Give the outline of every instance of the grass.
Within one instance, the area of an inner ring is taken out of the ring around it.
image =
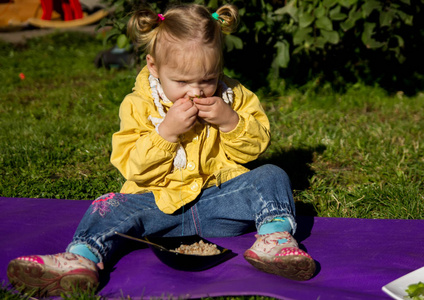
[[[424,176],[424,94],[407,97],[400,91],[393,96],[378,87],[371,87],[358,84],[348,87],[346,93],[336,93],[327,85],[317,87],[313,81],[309,85],[299,88],[286,88],[276,95],[258,91],[270,120],[273,134],[270,148],[252,166],[270,162],[283,167],[291,176],[298,213],[327,217],[420,219],[424,217],[424,196],[422,183]],[[0,43],[0,125],[0,196],[12,197],[92,199],[111,191],[119,191],[124,180],[109,162],[111,150],[111,136],[119,127],[118,113],[119,105],[125,95],[131,91],[138,70],[108,70],[95,68],[93,61],[98,52],[104,49],[102,43],[88,35],[68,32],[32,39],[24,47]],[[0,298],[15,299],[13,295],[7,297],[8,289],[4,287],[0,290]],[[26,78],[21,80],[20,73]]]
[[[22,49],[14,49],[8,46],[3,46],[0,62],[1,72],[0,79],[3,84],[0,88],[1,101],[0,106],[2,132],[0,134],[2,153],[0,158],[1,168],[0,194],[6,196],[84,199],[92,199],[107,190],[119,190],[122,179],[109,163],[111,134],[119,128],[118,107],[122,99],[131,89],[136,71],[116,72],[95,68],[93,62],[95,55],[102,50],[102,43],[94,41],[89,36],[67,33],[34,40]],[[20,72],[26,75],[24,81],[19,78]]]
[[[291,172],[296,190],[296,201],[313,205],[318,216],[335,217],[417,219],[422,219],[424,215],[423,189],[424,167],[424,98],[423,94],[408,98],[401,94],[390,96],[377,87],[373,88],[355,85],[342,95],[324,89],[317,93],[295,91],[266,103],[266,109],[273,125],[273,145],[265,156],[273,160],[273,156],[280,158],[281,166]],[[299,174],[303,164],[304,172]],[[286,155],[289,161],[285,163]],[[301,178],[306,174],[308,178]]]

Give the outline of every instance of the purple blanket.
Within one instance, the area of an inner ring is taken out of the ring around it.
[[[385,220],[303,217],[298,217],[299,226],[296,238],[317,262],[317,274],[311,280],[304,282],[296,282],[258,271],[244,260],[242,253],[254,243],[254,232],[232,238],[209,238],[209,240],[233,251],[236,256],[208,270],[197,272],[176,271],[161,263],[148,248],[136,247],[116,262],[110,273],[102,275],[102,287],[99,294],[112,299],[121,299],[129,295],[133,299],[157,297],[193,298],[244,295],[259,295],[285,299],[389,299],[381,289],[385,284],[418,268],[424,266],[424,220]],[[22,255],[37,254],[51,254],[64,251],[90,202],[70,200],[13,198],[0,197],[0,248],[2,252],[0,259],[0,281],[7,281],[6,271],[8,262],[12,259]]]

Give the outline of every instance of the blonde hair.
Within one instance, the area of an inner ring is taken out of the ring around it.
[[[163,20],[159,17],[157,13],[148,8],[142,8],[135,12],[131,17],[127,25],[127,33],[137,48],[143,48],[146,54],[150,54],[155,60],[155,62],[158,66],[166,60],[174,49],[175,44],[181,43],[188,44],[193,43],[199,46],[204,50],[199,53],[195,55],[200,56],[211,53],[217,69],[222,70],[223,58],[222,50],[223,44],[223,33],[231,33],[236,30],[238,23],[238,11],[235,6],[228,4],[224,5],[217,10],[218,20],[216,20],[205,6],[194,4],[187,4],[169,7],[163,15]]]

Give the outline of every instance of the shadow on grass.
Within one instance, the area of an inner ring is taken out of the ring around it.
[[[273,164],[283,169],[288,175],[291,181],[293,190],[300,191],[307,190],[310,186],[310,178],[315,174],[311,167],[315,153],[323,153],[327,147],[320,145],[312,148],[306,148],[292,149],[274,154],[266,158],[260,158],[246,165],[250,170],[265,164]],[[315,216],[318,214],[312,204],[297,201],[296,204],[297,215]]]

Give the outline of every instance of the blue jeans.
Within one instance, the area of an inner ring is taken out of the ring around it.
[[[286,217],[290,222],[293,235],[296,229],[295,210],[290,181],[286,173],[278,167],[273,165],[264,165],[230,180],[220,185],[203,190],[196,200],[173,214],[166,214],[158,209],[152,193],[136,194],[128,194],[112,193],[104,195],[93,202],[82,219],[75,233],[72,243],[68,246],[68,250],[74,245],[81,244],[85,245],[102,261],[109,261],[114,251],[119,248],[123,239],[113,233],[116,231],[138,237],[150,235],[169,236],[192,235],[196,234],[205,237],[214,237],[235,236],[245,233],[254,226],[258,227],[276,217]]]

